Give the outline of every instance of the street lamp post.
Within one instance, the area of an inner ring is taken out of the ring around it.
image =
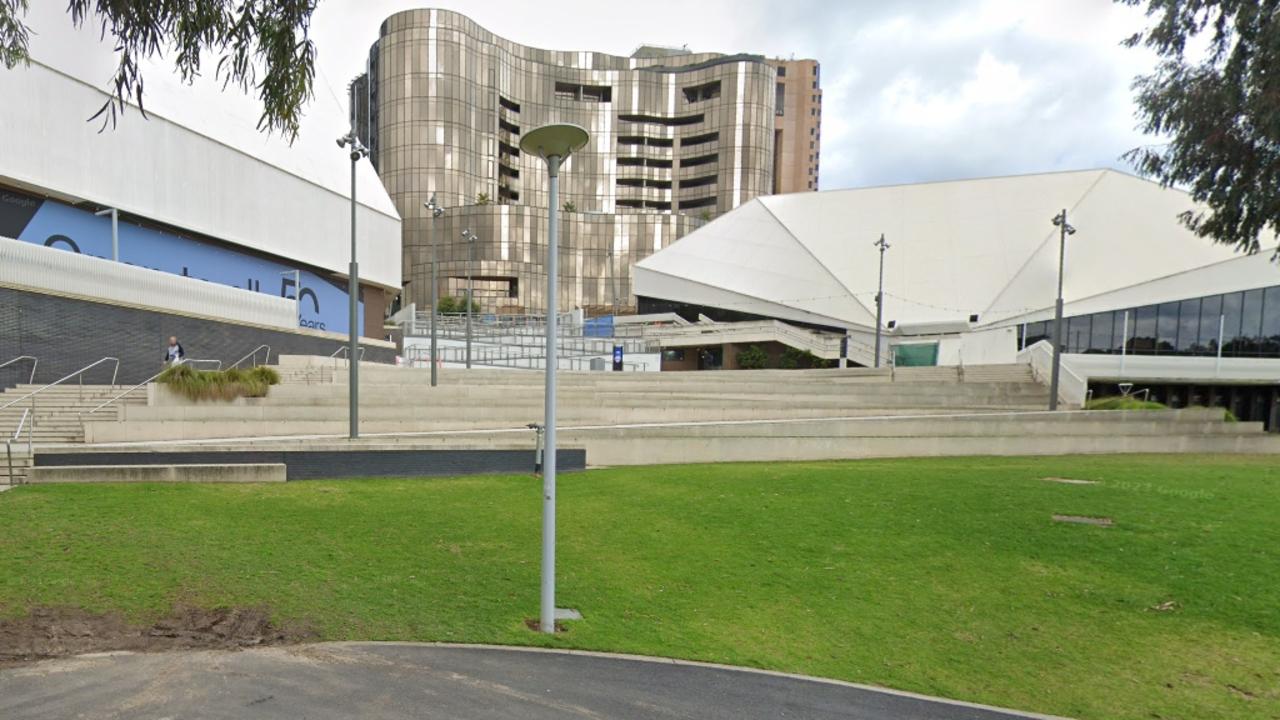
[[[472,327],[472,307],[474,294],[473,283],[474,248],[477,237],[470,229],[466,229],[462,232],[462,236],[467,243],[468,249],[467,278],[466,317],[465,366],[467,370],[471,369]]]
[[[436,250],[435,234],[433,231],[430,245],[431,251],[431,291],[430,295],[432,312],[430,344],[431,387],[437,386],[437,359],[438,355],[437,340],[437,327],[438,313]],[[437,204],[436,197],[434,193],[424,205],[430,212],[433,220],[442,217],[445,213],[444,209]]]
[[[881,361],[881,347],[883,303],[884,259],[885,252],[890,246],[886,241],[883,232],[878,241],[873,245],[879,249],[879,282],[876,297],[876,329],[874,349],[874,367],[879,369]]]
[[[562,161],[587,144],[590,135],[584,128],[571,124],[550,124],[531,130],[520,140],[521,151],[543,158],[547,165],[549,178],[549,218],[547,252],[547,285],[546,358],[544,404],[543,514],[541,584],[539,625],[542,632],[555,633],[555,502],[557,458],[556,431],[556,330],[558,251],[558,176]]]
[[[1060,241],[1058,271],[1057,294],[1056,298],[1053,337],[1053,344],[1054,348],[1050,387],[1049,410],[1056,410],[1059,402],[1058,394],[1060,375],[1062,347],[1063,343],[1062,332],[1063,311],[1064,303],[1063,296],[1065,257],[1065,242],[1068,235],[1072,235],[1076,232],[1075,228],[1068,223],[1067,210],[1063,209],[1060,213],[1053,218],[1052,222],[1060,231]]]
[[[351,257],[349,271],[349,351],[348,355],[349,375],[349,438],[353,440],[359,438],[358,419],[359,374],[358,351],[358,305],[359,283],[356,232],[356,176],[357,162],[368,155],[368,151],[352,129],[348,134],[337,139],[338,147],[350,148],[349,156],[351,161]]]

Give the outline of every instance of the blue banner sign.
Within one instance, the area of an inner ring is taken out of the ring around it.
[[[306,270],[300,270],[301,288],[295,288],[295,266],[205,242],[123,221],[118,222],[119,261],[127,264],[292,299],[299,298],[299,327],[341,333],[349,332],[348,293],[344,286]],[[0,190],[0,235],[31,243],[106,259],[112,258],[111,218],[55,201],[42,199],[7,190]],[[361,302],[358,331],[363,332],[363,306]]]

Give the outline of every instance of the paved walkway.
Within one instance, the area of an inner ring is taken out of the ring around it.
[[[1041,717],[838,683],[713,666],[589,654],[407,644],[331,643],[230,652],[208,651],[159,654],[113,654],[70,658],[0,671],[0,716],[9,720],[44,718],[234,718],[283,719],[362,718],[394,720],[409,718],[522,718],[734,719],[983,720]]]

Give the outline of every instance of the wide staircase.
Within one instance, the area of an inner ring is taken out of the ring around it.
[[[584,448],[591,465],[957,455],[1017,455],[1137,452],[1280,452],[1280,436],[1265,434],[1258,423],[1225,423],[1220,409],[1153,412],[1047,411],[1047,390],[1034,380],[1028,365],[933,368],[738,371],[674,373],[560,372],[558,425],[560,446]],[[266,398],[194,404],[164,392],[154,392],[152,404],[128,403],[107,419],[88,418],[83,424],[84,441],[46,446],[61,452],[109,448],[130,450],[237,449],[533,449],[534,433],[527,427],[543,420],[543,375],[539,372],[486,369],[441,371],[439,387],[430,386],[430,371],[361,363],[360,441],[348,441],[347,368],[342,360],[284,356],[279,365],[283,380]]]
[[[51,387],[32,384],[21,384],[0,390],[0,406],[11,405],[0,410],[0,485],[20,482],[28,475],[33,450],[42,447],[85,443],[84,418],[115,421],[126,406],[134,407],[145,406],[148,397],[144,387],[119,397],[125,390],[119,386],[70,384]]]

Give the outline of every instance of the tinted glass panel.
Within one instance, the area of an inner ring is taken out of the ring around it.
[[[1135,334],[1136,324],[1135,312],[1131,310],[1115,311],[1113,348],[1113,352],[1120,353],[1123,347],[1124,352],[1128,352]]]
[[[1067,336],[1064,341],[1068,353],[1082,353],[1087,349],[1090,338],[1091,317],[1087,316],[1071,317],[1067,323]]]
[[[1263,317],[1263,326],[1262,333],[1264,345],[1263,351],[1267,354],[1273,356],[1280,353],[1280,286],[1266,288],[1265,295]]]
[[[1263,289],[1255,289],[1244,293],[1242,316],[1241,341],[1239,350],[1240,354],[1253,355],[1260,351],[1261,330],[1263,303]]]
[[[1181,354],[1191,354],[1198,341],[1201,299],[1183,300],[1180,305],[1179,324],[1176,347],[1177,351]]]
[[[1136,322],[1132,343],[1130,348],[1131,352],[1142,354],[1151,354],[1155,351],[1156,338],[1157,306],[1146,306],[1135,310]]]
[[[1106,353],[1112,350],[1112,337],[1114,320],[1113,313],[1099,313],[1092,316],[1091,339],[1088,352],[1099,353]]]
[[[1243,293],[1230,293],[1223,296],[1223,307],[1222,312],[1224,319],[1222,334],[1222,351],[1224,355],[1233,355],[1237,352],[1239,344],[1238,337],[1240,333]]]
[[[1037,322],[1033,323],[1028,323],[1025,328],[1025,333],[1020,347],[1029,347],[1040,341],[1048,339],[1048,323],[1044,322]]]
[[[1175,303],[1164,303],[1159,306],[1158,316],[1156,354],[1170,354],[1175,351],[1178,326],[1178,316],[1179,304]]]
[[[1222,296],[1210,296],[1203,299],[1201,307],[1201,317],[1197,344],[1202,354],[1215,355],[1217,351],[1220,315],[1222,308]]]

